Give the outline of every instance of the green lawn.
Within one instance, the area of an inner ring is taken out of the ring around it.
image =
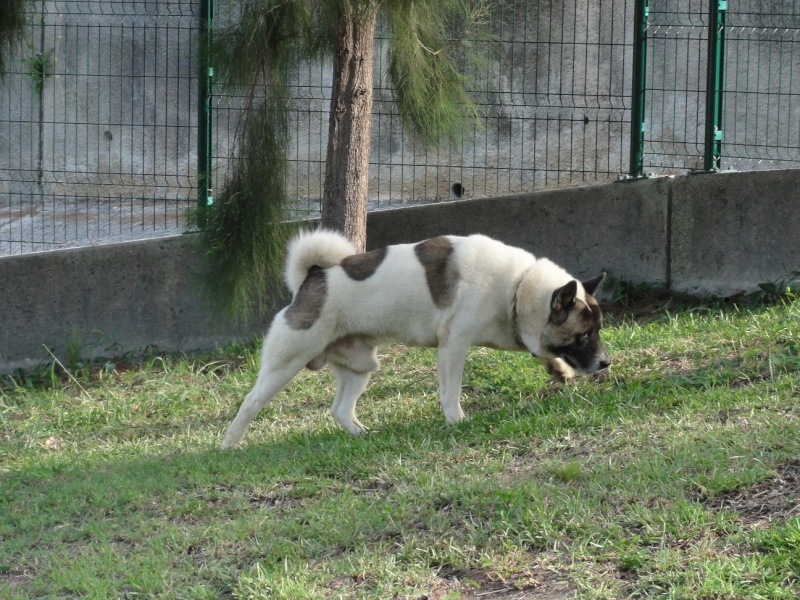
[[[329,371],[303,373],[258,416],[239,449],[219,451],[222,434],[256,375],[258,348],[229,348],[204,358],[154,358],[142,365],[110,365],[22,382],[7,381],[0,389],[0,598],[415,598],[561,599],[566,598],[797,598],[800,594],[800,302],[775,306],[657,308],[641,318],[609,316],[604,338],[615,362],[607,376],[560,386],[548,383],[543,369],[530,356],[473,349],[465,373],[463,406],[470,420],[447,427],[436,402],[435,353],[431,350],[389,348],[382,355],[383,366],[359,404],[359,418],[373,431],[356,439],[338,428],[328,413],[334,385]]]

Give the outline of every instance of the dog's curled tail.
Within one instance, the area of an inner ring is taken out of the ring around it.
[[[339,264],[346,257],[357,253],[356,249],[353,243],[341,234],[330,230],[318,229],[318,230],[302,232],[291,241],[288,246],[284,277],[286,283],[293,295],[296,294],[308,274],[309,269],[313,266],[328,268]]]

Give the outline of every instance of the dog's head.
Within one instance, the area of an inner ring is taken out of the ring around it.
[[[603,323],[601,310],[594,296],[607,274],[603,274],[581,283],[573,280],[552,292],[547,320],[540,337],[540,354],[546,358],[560,358],[579,372],[590,373],[607,368],[610,364],[610,360],[601,341],[599,333]],[[579,286],[582,286],[584,293],[580,292]]]

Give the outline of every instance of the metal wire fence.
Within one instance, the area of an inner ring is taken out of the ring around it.
[[[498,43],[485,49],[492,68],[476,77],[473,93],[483,114],[481,126],[465,132],[458,142],[427,150],[403,128],[386,77],[387,29],[378,26],[369,195],[372,210],[413,203],[497,196],[517,192],[611,181],[636,172],[632,155],[645,173],[672,174],[707,168],[709,126],[715,140],[717,166],[742,170],[800,167],[800,12],[797,1],[641,0],[552,2],[548,0],[506,0],[495,4],[491,26]],[[198,168],[208,163],[215,188],[223,187],[236,147],[236,132],[242,101],[212,84],[210,152],[198,151],[205,116],[199,110],[201,0],[30,0],[28,40],[8,63],[12,68],[0,82],[0,255],[153,236],[186,230],[186,213],[197,201]],[[322,195],[331,73],[330,62],[303,63],[292,75],[292,139],[288,185],[298,215],[315,215]],[[636,90],[637,5],[645,20],[641,88]],[[223,26],[234,0],[213,0],[216,26]],[[721,48],[717,80],[709,79],[710,49]],[[721,98],[721,111],[710,121],[709,97]],[[722,8],[722,26],[711,21],[711,2]],[[641,98],[640,114],[635,111],[635,98]]]
[[[647,77],[645,81],[645,128],[643,155],[645,173],[676,174],[707,168],[706,154],[712,152],[705,128],[711,127],[720,154],[714,168],[744,170],[800,167],[800,3],[795,1],[717,0],[650,0],[647,35]],[[710,84],[715,80],[708,75],[716,69],[721,110],[714,123]],[[721,54],[714,58],[714,36]],[[712,8],[719,14],[718,20],[712,21]]]
[[[726,159],[723,164],[740,170],[758,168],[780,168],[787,165],[800,165],[800,2],[762,2],[750,0],[746,2],[727,3],[726,42],[723,125],[724,129],[723,146]]]
[[[140,1],[65,0],[30,2],[28,19],[31,24],[27,39],[10,63],[11,69],[0,83],[0,255],[152,236],[186,227],[186,209],[194,205],[196,196],[196,105],[197,25],[195,1],[179,0]]]
[[[489,70],[470,74],[475,88],[470,90],[483,116],[479,126],[465,132],[457,142],[430,149],[423,146],[403,127],[387,76],[388,31],[379,23],[376,35],[375,78],[368,203],[373,210],[415,203],[489,197],[525,191],[614,180],[627,171],[630,118],[629,110],[631,33],[629,25],[632,3],[606,0],[598,2],[554,3],[537,0],[498,1],[489,27],[496,42],[483,44]],[[292,79],[292,144],[289,157],[290,168],[289,189],[298,214],[318,214],[323,189],[331,76],[329,61],[302,64]],[[239,122],[241,99],[227,95],[221,86],[214,87],[214,109],[212,178],[217,188],[229,172],[235,144],[233,124]],[[235,2],[215,0],[215,21],[220,28],[230,20]]]

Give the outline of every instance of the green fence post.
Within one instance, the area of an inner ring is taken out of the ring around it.
[[[198,221],[202,228],[204,224],[206,211],[213,202],[213,198],[211,174],[211,85],[213,74],[213,68],[210,63],[209,45],[211,38],[211,31],[213,23],[213,0],[200,0],[200,16],[201,38],[202,42],[200,46],[200,72],[198,78],[198,141],[197,160],[198,182]]]
[[[724,48],[725,42],[725,19],[727,8],[727,0],[710,0],[709,6],[707,78],[706,93],[706,111],[704,157],[704,170],[709,171],[719,170],[721,166],[721,150],[723,133],[722,120]]]
[[[630,168],[629,173],[631,177],[642,177],[644,173],[644,146],[645,124],[644,114],[645,98],[645,86],[647,51],[647,34],[649,10],[649,0],[636,0],[634,14],[633,67],[630,154]]]

